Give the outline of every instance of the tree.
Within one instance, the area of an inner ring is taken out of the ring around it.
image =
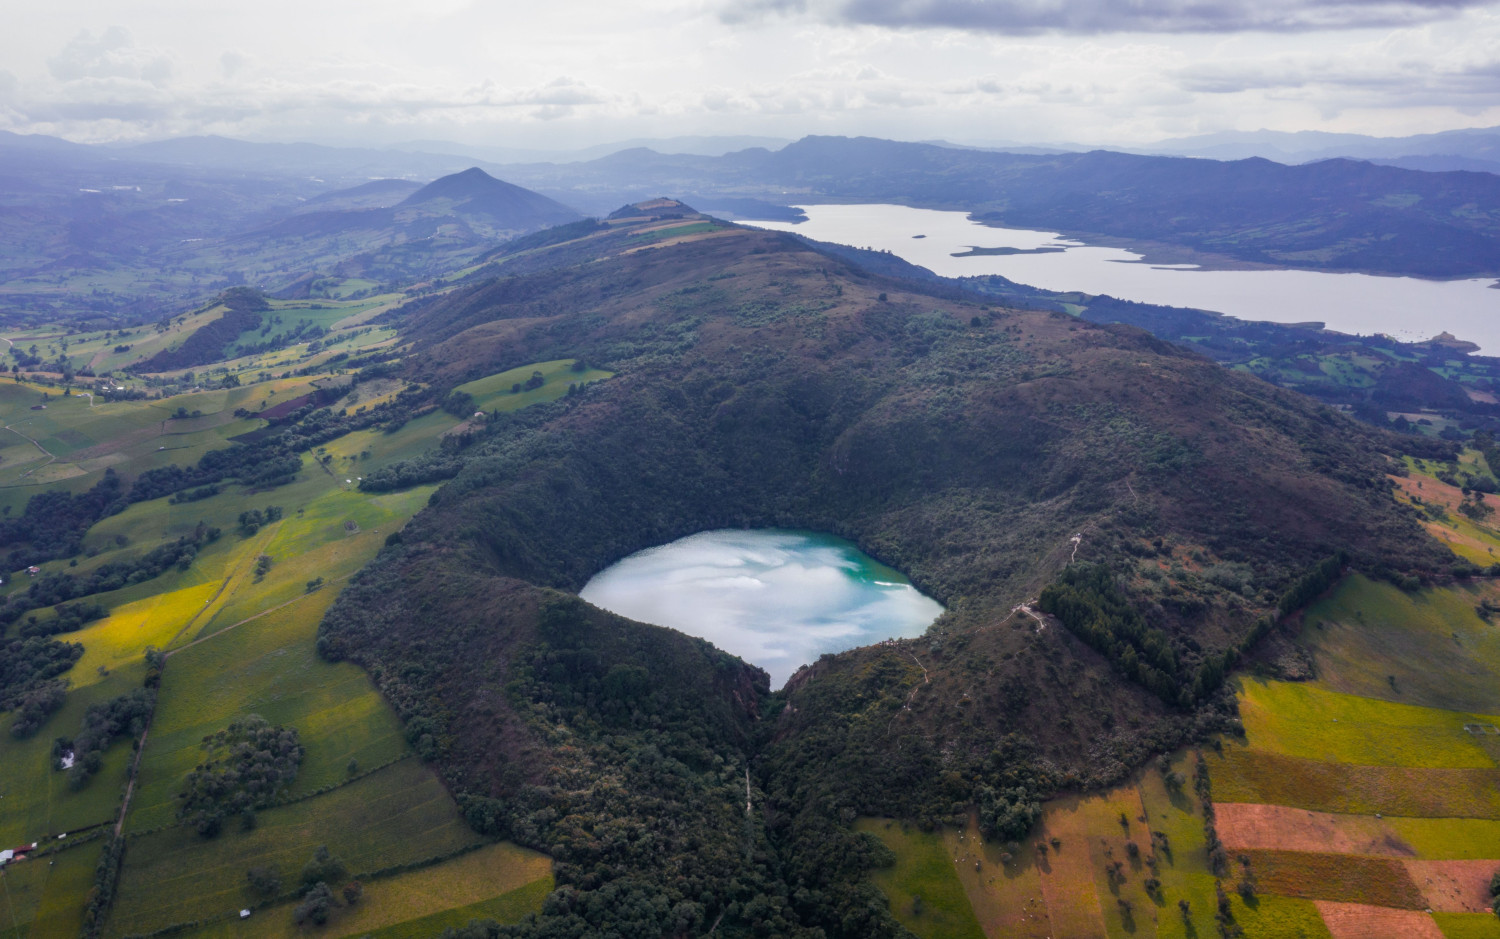
[[[302,869],[301,878],[303,885],[310,888],[320,884],[326,887],[327,882],[337,883],[347,877],[347,869],[341,859],[331,853],[326,845],[318,845],[311,858]]]
[[[294,920],[299,925],[311,924],[317,926],[326,924],[337,901],[328,884],[320,881],[314,884],[305,896],[304,900],[294,909]]]
[[[343,886],[342,891],[342,895],[346,904],[350,906],[354,905],[362,898],[363,892],[363,887],[361,882],[357,881],[351,881]]]
[[[264,866],[258,866],[247,869],[246,876],[250,889],[256,893],[266,897],[274,896],[280,891],[282,884],[281,878],[272,868]]]

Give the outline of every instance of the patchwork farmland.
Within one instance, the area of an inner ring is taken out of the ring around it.
[[[1246,937],[1500,939],[1500,921],[1491,908],[1490,879],[1500,867],[1500,746],[1500,634],[1485,611],[1500,596],[1489,584],[1410,592],[1354,574],[1304,613],[1296,643],[1312,663],[1316,678],[1302,682],[1245,676],[1236,685],[1244,732],[1186,752],[1107,793],[1062,798],[1046,804],[1041,821],[1025,843],[985,843],[975,827],[924,832],[895,820],[865,819],[859,824],[895,852],[897,864],[875,878],[904,925],[920,937],[1085,937],[1242,935]],[[1205,833],[1204,792],[1209,793],[1215,853]]]
[[[415,756],[394,713],[357,665],[323,662],[314,648],[319,621],[341,588],[430,498],[431,483],[365,493],[356,478],[438,447],[445,436],[479,424],[438,410],[381,430],[354,430],[305,453],[294,475],[264,490],[231,480],[182,496],[130,500],[87,527],[74,560],[41,561],[32,573],[5,571],[0,603],[26,597],[33,584],[134,570],[159,546],[192,540],[195,550],[184,561],[87,596],[99,612],[60,637],[83,648],[67,675],[67,697],[40,734],[0,734],[0,843],[39,845],[0,874],[0,933],[33,939],[87,935],[122,937],[168,932],[185,936],[293,935],[304,866],[322,848],[338,861],[333,886],[358,884],[357,898],[337,905],[321,935],[417,936],[482,917],[511,922],[537,909],[552,887],[550,858],[475,834],[436,775]],[[393,401],[403,386],[358,394],[305,343],[229,363],[247,378],[238,386],[107,402],[45,380],[0,381],[0,506],[19,515],[40,490],[85,493],[112,475],[126,486],[152,469],[192,466],[236,437],[252,440],[277,417],[277,402],[299,402],[325,388],[346,388],[349,412]],[[206,838],[182,817],[184,780],[207,760],[204,740],[251,715],[296,732],[303,754],[293,780],[269,801]],[[564,359],[474,381],[475,410],[509,411],[564,397],[572,384],[609,377]],[[95,711],[127,698],[145,685],[155,693],[148,723],[106,739],[93,772],[80,781],[61,769],[58,739],[78,734]],[[83,337],[64,348],[80,364],[108,365],[114,344],[150,353],[212,318],[210,309],[152,335]],[[352,331],[381,306],[325,303],[315,319],[330,345],[341,322]],[[108,857],[117,859],[115,902],[98,921],[89,911]],[[299,364],[299,374],[252,376],[275,355]],[[26,614],[38,629],[62,612],[43,605]],[[348,340],[356,346],[383,343],[382,330],[367,330]]]

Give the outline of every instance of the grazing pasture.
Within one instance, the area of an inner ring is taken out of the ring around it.
[[[162,683],[157,711],[126,830],[142,831],[174,823],[182,781],[202,757],[200,741],[243,715],[258,714],[272,723],[297,728],[307,753],[289,794],[296,796],[347,780],[349,760],[368,771],[408,752],[398,720],[380,698],[363,671],[347,663],[327,664],[317,657],[314,646],[318,621],[337,592],[326,588],[171,656]]]
[[[54,852],[8,866],[0,877],[0,935],[23,936],[27,939],[76,939],[83,925],[83,907],[79,899],[92,887],[102,842],[95,841],[80,846]]]
[[[475,410],[495,411],[513,411],[535,403],[555,400],[566,394],[569,384],[593,382],[610,377],[612,373],[590,368],[574,371],[575,360],[564,359],[523,366],[460,385],[454,391],[471,395],[475,402]],[[525,387],[539,374],[543,380],[541,384],[531,388]],[[522,387],[517,393],[511,389],[518,385]]]
[[[1304,614],[1301,641],[1313,653],[1319,684],[1334,691],[1389,701],[1462,711],[1500,713],[1500,631],[1475,612],[1484,603],[1500,600],[1494,588],[1485,582],[1407,593],[1390,584],[1355,574],[1347,578],[1328,597],[1312,605]]]
[[[1245,679],[1239,696],[1241,717],[1251,749],[1306,759],[1357,765],[1420,768],[1492,768],[1497,765],[1476,736],[1465,729],[1467,723],[1500,723],[1500,716],[1446,711],[1327,691],[1310,683],[1280,682]]]
[[[388,939],[427,939],[450,927],[459,927],[478,917],[511,923],[536,910],[553,887],[549,857],[509,844],[493,844],[471,851],[437,864],[363,882],[363,895],[355,905],[342,907],[318,934],[330,938],[371,935]],[[295,900],[260,909],[248,921],[232,917],[183,934],[198,939],[292,939],[306,935],[307,929],[296,925],[292,916]]]
[[[953,858],[941,834],[922,832],[897,821],[882,819],[860,819],[855,827],[878,838],[894,853],[896,860],[892,867],[875,873],[874,880],[890,902],[892,911],[904,926],[922,939],[984,939],[984,935],[955,870],[958,862]]]
[[[173,827],[132,838],[108,932],[117,936],[149,932],[174,923],[192,921],[238,909],[251,900],[246,882],[246,868],[264,865],[277,871],[284,885],[296,885],[301,869],[318,845],[325,845],[344,861],[353,876],[451,853],[480,839],[462,822],[454,802],[430,770],[414,760],[404,760],[322,795],[261,811],[255,828],[248,832],[232,821],[216,839],[205,839],[186,827]]]
[[[1139,773],[1131,783],[1102,793],[1062,797],[1046,804],[1041,822],[1023,842],[984,841],[972,816],[966,828],[927,833],[891,820],[861,820],[860,829],[874,833],[898,854],[897,866],[874,876],[904,924],[919,936],[967,934],[951,917],[960,899],[953,889],[955,879],[979,928],[988,939],[1146,935],[1189,938],[1214,931],[1215,883],[1208,865],[1201,805],[1190,788],[1169,788],[1162,773],[1154,768]],[[1177,754],[1171,771],[1191,773],[1190,754]],[[928,914],[933,897],[942,897],[941,916]],[[923,897],[923,915],[911,915],[917,896]],[[1189,903],[1185,918],[1178,901]]]

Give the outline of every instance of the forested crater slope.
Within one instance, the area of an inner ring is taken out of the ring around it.
[[[1329,409],[1123,327],[1094,325],[1063,314],[988,308],[978,299],[878,278],[789,237],[722,226],[681,207],[668,220],[623,218],[498,264],[494,278],[410,306],[397,317],[416,350],[402,367],[439,396],[462,382],[530,362],[573,357],[616,374],[556,403],[490,421],[472,441],[370,476],[367,489],[453,477],[340,597],[321,628],[322,653],[364,664],[481,828],[549,851],[561,886],[532,932],[637,921],[646,930],[845,935],[900,932],[862,877],[882,852],[848,825],[862,813],[946,820],[976,807],[988,832],[1021,837],[1041,794],[1113,781],[1152,752],[1234,720],[1219,680],[1301,577],[1346,559],[1371,574],[1446,579],[1453,562],[1389,497],[1390,439]],[[835,532],[903,571],[949,609],[924,638],[826,656],[773,696],[763,673],[696,639],[601,612],[571,595],[593,574],[628,553],[704,529],[777,525]],[[1013,609],[1040,596],[1068,622]]]

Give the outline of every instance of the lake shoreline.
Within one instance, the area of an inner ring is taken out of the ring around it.
[[[797,233],[809,239],[887,252],[946,278],[1001,276],[1014,283],[1053,293],[1100,297],[1216,313],[1244,321],[1292,325],[1319,323],[1328,331],[1353,336],[1385,335],[1400,342],[1427,342],[1443,332],[1473,344],[1476,352],[1500,352],[1500,304],[1495,277],[1440,279],[1351,271],[1332,271],[1249,263],[1178,246],[1072,232],[1009,228],[977,220],[968,212],[926,209],[891,204],[809,203],[798,206],[809,219],[799,223],[746,221],[750,226]]]

